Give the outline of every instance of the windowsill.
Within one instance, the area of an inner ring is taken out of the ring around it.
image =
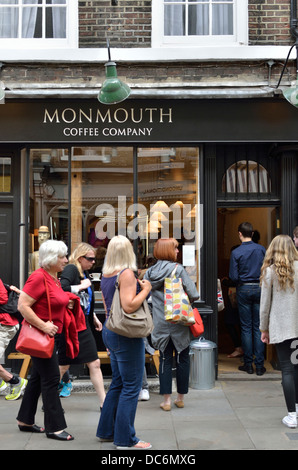
[[[291,46],[259,46],[235,45],[233,46],[175,47],[155,48],[111,48],[111,59],[117,62],[129,62],[142,63],[146,62],[193,61],[217,61],[267,60],[272,59],[285,61]],[[0,60],[3,64],[16,62],[23,63],[37,62],[58,63],[103,63],[108,61],[108,54],[107,49],[101,48],[85,48],[75,49],[59,49],[27,50],[1,49]],[[294,47],[290,57],[290,61],[296,59],[296,53]]]

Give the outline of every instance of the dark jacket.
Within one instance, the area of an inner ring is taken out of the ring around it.
[[[143,278],[150,281],[152,286],[152,310],[154,326],[154,329],[151,335],[152,345],[163,353],[170,339],[170,337],[178,353],[187,348],[189,345],[192,338],[189,327],[182,325],[172,324],[164,320],[164,279],[170,276],[177,263],[159,260],[155,265],[148,269]],[[176,273],[177,277],[182,278],[183,287],[188,295],[191,302],[199,298],[199,294],[193,282],[189,277],[183,266],[179,264],[178,265]]]
[[[77,268],[74,264],[68,264],[64,269],[62,272],[60,279],[61,285],[63,290],[66,291],[71,292],[71,286],[80,284],[82,279],[79,272]],[[92,297],[90,306],[90,310],[89,314],[93,316],[94,306],[94,287],[92,282],[91,281]],[[88,271],[85,271],[86,278],[90,279]],[[87,292],[87,289],[84,291]]]

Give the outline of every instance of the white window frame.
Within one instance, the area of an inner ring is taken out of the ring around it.
[[[0,50],[13,50],[17,49],[22,50],[41,50],[58,49],[62,48],[67,49],[78,48],[78,0],[66,0],[66,4],[62,6],[67,8],[66,23],[66,38],[0,38]],[[19,4],[14,8],[20,8],[23,2],[19,0]],[[0,15],[1,13],[1,6],[6,7],[9,5],[0,5]]]
[[[248,0],[234,0],[234,33],[233,35],[199,36],[164,36],[164,0],[152,0],[152,47],[176,47],[223,46],[244,45],[248,45]]]

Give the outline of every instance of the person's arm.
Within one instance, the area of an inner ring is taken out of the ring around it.
[[[237,283],[239,279],[238,264],[237,260],[235,256],[232,251],[230,260],[229,277],[234,283]]]
[[[271,269],[267,267],[264,278],[262,282],[261,290],[260,307],[260,324],[259,328],[262,333],[261,340],[266,343],[269,343],[269,328],[270,314],[272,298],[272,292],[273,284],[271,273],[272,275]]]
[[[89,279],[85,279],[81,280],[80,284],[77,284],[78,275],[78,271],[75,265],[69,264],[71,265],[66,266],[63,271],[60,278],[61,285],[63,290],[66,291],[71,292],[77,295],[80,291],[84,290],[91,286],[91,282]]]
[[[18,310],[22,315],[28,323],[29,323],[50,336],[54,336],[58,331],[58,327],[53,324],[53,323],[49,321],[45,322],[37,316],[35,312],[33,311],[32,307],[36,300],[28,295],[22,291],[19,298],[18,305]]]
[[[195,300],[199,299],[199,294],[196,288],[195,284],[189,276],[183,266],[182,269],[181,276],[184,289],[188,296],[191,303]]]
[[[151,283],[147,280],[136,280],[134,273],[130,269],[126,269],[119,275],[119,280],[120,296],[121,304],[125,312],[132,313],[136,311],[140,306],[146,298],[151,290]],[[138,282],[140,286],[141,290],[137,295],[136,290],[136,282]]]

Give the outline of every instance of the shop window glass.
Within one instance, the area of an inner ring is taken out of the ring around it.
[[[0,157],[0,192],[3,193],[10,193],[11,191],[11,158],[9,157]]]
[[[199,286],[199,248],[202,243],[200,216],[201,217],[199,191],[199,149],[190,147],[178,148],[138,148],[138,195],[139,211],[138,218],[140,235],[138,249],[138,264],[140,269],[145,270],[153,261],[153,250],[156,240],[160,237],[166,238],[173,237],[179,241],[179,254],[178,261],[184,265],[194,282]]]
[[[228,193],[271,193],[271,182],[267,170],[257,162],[249,160],[240,160],[228,168],[222,180],[222,191]]]
[[[49,238],[63,241],[68,244],[69,233],[68,222],[69,215],[68,196],[68,151],[65,149],[32,149],[30,152],[30,195],[30,205],[29,209],[30,213],[29,236],[29,273],[38,268],[38,250],[41,243]]]
[[[199,149],[191,147],[181,148],[140,148],[116,147],[72,147],[70,157],[66,149],[32,149],[30,153],[30,202],[29,273],[38,268],[36,260],[39,243],[48,238],[63,240],[68,246],[70,254],[82,240],[97,248],[96,262],[92,271],[101,273],[106,250],[110,239],[117,234],[122,234],[130,239],[137,256],[139,273],[144,272],[152,262],[154,244],[159,237],[175,237],[179,242],[180,248],[178,261],[182,263],[199,289],[199,265],[200,247],[202,243],[202,230],[199,191]],[[102,300],[98,283],[95,287],[96,300]]]
[[[86,241],[97,248],[97,257],[93,272],[101,272],[104,258],[109,240],[115,235],[120,233],[126,235],[128,220],[126,207],[132,204],[133,192],[133,147],[74,147],[72,151],[71,170],[71,251],[82,241]],[[100,293],[96,290],[96,299],[100,298]]]

